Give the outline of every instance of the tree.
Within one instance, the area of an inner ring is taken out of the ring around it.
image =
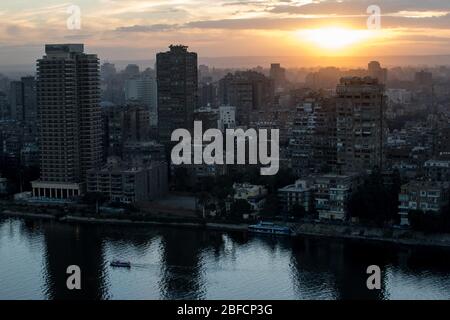
[[[238,199],[232,204],[231,209],[231,214],[232,216],[242,218],[243,215],[246,214],[250,214],[252,211],[251,205],[245,200],[241,199]]]
[[[267,196],[265,204],[262,210],[261,211],[261,215],[268,217],[269,216],[275,216],[278,214],[279,210],[279,200],[277,196],[278,195],[271,194]]]
[[[358,217],[364,222],[375,223],[380,226],[389,221],[399,219],[398,212],[398,195],[401,187],[400,176],[398,172],[394,172],[388,184],[385,182],[382,175],[379,170],[374,170],[374,172],[367,178],[363,184],[350,198],[348,208],[351,217]]]
[[[306,214],[306,212],[305,208],[301,205],[297,203],[293,205],[290,211],[290,214],[295,217],[298,218],[304,218]]]

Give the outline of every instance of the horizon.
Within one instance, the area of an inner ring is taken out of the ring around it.
[[[258,56],[202,56],[199,53],[199,60],[198,65],[205,65],[211,68],[224,69],[249,69],[259,67],[269,70],[271,63],[280,63],[285,67],[289,69],[306,69],[310,70],[330,67],[334,67],[345,70],[348,69],[365,69],[370,61],[379,61],[384,67],[391,68],[399,67],[406,68],[432,68],[442,66],[450,66],[450,52],[449,54],[429,55],[391,55],[372,57],[374,56],[344,56],[338,57],[320,56],[316,57],[294,56],[266,56],[262,55]],[[35,61],[40,58],[45,54],[44,49],[45,44],[43,44],[41,57],[37,55],[35,59],[28,63],[4,65],[0,64],[0,73],[5,75],[34,73],[36,65]],[[109,62],[115,64],[119,69],[123,69],[129,64],[136,64],[142,68],[150,67],[154,68],[156,57],[145,59],[128,59],[118,60],[105,58],[99,55],[101,63]],[[98,54],[94,51],[89,49],[89,47],[85,47],[85,51],[89,53]],[[432,63],[429,62],[431,58],[435,58]],[[323,61],[321,63],[315,61],[318,60]]]

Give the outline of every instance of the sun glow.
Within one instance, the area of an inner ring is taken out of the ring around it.
[[[323,49],[332,50],[340,50],[345,49],[351,46],[362,42],[372,37],[374,32],[370,30],[358,30],[333,27],[328,28],[310,29],[298,31],[298,37],[303,41],[310,42]]]

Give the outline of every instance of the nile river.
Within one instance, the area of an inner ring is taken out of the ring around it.
[[[323,239],[301,238],[297,239],[250,236],[245,234],[170,228],[75,225],[11,218],[0,218],[0,299],[219,299],[407,299],[450,299],[450,249],[416,248]],[[373,264],[381,266],[383,287],[382,291],[369,291],[366,286],[366,268]],[[66,270],[69,265],[79,265],[82,273],[82,291],[69,291],[66,287]],[[132,264],[132,269],[119,269],[110,267],[109,262],[114,259],[130,260]]]

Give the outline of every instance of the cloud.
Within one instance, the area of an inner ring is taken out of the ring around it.
[[[377,5],[380,7],[383,14],[390,14],[405,11],[443,11],[450,12],[450,1],[446,0],[430,0],[426,1],[418,0],[380,0],[376,1],[372,0],[327,0],[325,1],[314,2],[299,5],[294,3],[275,5],[269,11],[273,13],[299,14],[308,15],[306,14],[327,15],[365,15],[368,7],[372,5]]]
[[[173,24],[175,25],[167,24],[156,24],[152,25],[137,25],[126,27],[119,27],[115,29],[115,31],[120,32],[160,32],[173,30],[178,28],[180,26]]]

